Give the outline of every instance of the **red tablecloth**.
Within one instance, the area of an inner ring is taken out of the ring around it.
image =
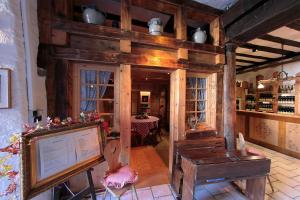
[[[131,119],[131,126],[132,128],[135,132],[143,137],[146,137],[150,132],[150,130],[158,126],[158,124],[159,118],[153,116],[149,116],[149,119],[136,119],[135,116],[132,116]]]

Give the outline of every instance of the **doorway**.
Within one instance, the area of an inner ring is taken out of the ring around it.
[[[157,185],[165,184],[169,183],[169,150],[170,146],[169,144],[170,136],[169,132],[170,122],[170,71],[162,70],[154,70],[148,69],[132,68],[131,73],[132,86],[131,93],[131,131],[131,142],[130,163],[131,167],[139,172],[140,180],[137,187],[147,187]]]

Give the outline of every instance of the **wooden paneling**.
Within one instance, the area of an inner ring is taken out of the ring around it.
[[[251,124],[249,133],[249,137],[254,139],[263,141],[263,142],[267,143],[278,146],[279,127],[279,125],[278,121],[273,120],[265,119],[250,117],[249,123]]]
[[[246,140],[280,152],[300,159],[300,138],[299,134],[300,130],[300,117],[294,116],[288,116],[276,114],[268,113],[260,113],[248,111],[237,111],[238,130],[242,132],[245,136]]]
[[[284,133],[285,137],[284,143],[285,141],[285,143],[283,147],[286,147],[286,149],[299,153],[300,153],[300,124],[290,123],[286,123],[286,129]]]
[[[78,35],[75,35],[71,34],[70,37],[70,47],[76,49],[83,49],[96,51],[111,52],[115,52],[119,51],[120,47],[120,42],[111,40],[112,41],[101,39],[93,38],[89,38]]]

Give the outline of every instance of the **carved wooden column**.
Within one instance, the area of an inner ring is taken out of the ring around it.
[[[236,56],[235,52],[237,45],[233,43],[228,43],[225,45],[226,49],[226,64],[224,67],[224,95],[223,99],[224,111],[224,134],[226,141],[227,149],[232,150],[236,148],[236,141],[235,137],[236,133],[235,131],[236,123],[236,96],[235,92],[236,74]]]

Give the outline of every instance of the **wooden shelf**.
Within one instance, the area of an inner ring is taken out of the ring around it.
[[[93,38],[102,38],[106,39],[117,40],[124,39],[131,40],[131,42],[141,44],[161,47],[173,49],[185,48],[191,51],[200,52],[210,54],[224,54],[224,49],[219,46],[215,46],[210,44],[200,44],[189,41],[176,39],[171,37],[165,36],[154,36],[146,33],[131,31],[122,31],[119,29],[115,28],[84,23],[67,20],[57,18],[52,20],[51,24],[53,29],[57,29],[72,34],[80,35]]]

